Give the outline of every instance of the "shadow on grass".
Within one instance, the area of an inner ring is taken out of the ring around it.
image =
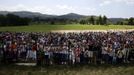
[[[19,66],[11,64],[9,65],[1,64],[0,67],[0,75],[134,75],[133,68],[134,70],[134,64],[117,64],[113,65],[107,64],[97,64],[99,65],[92,64],[84,65],[80,64],[74,65],[50,65],[34,66]]]
[[[83,68],[96,69],[102,68],[105,69],[109,68],[124,67],[130,67],[134,66],[134,64],[132,63],[130,64],[83,64],[69,65],[48,65],[34,66],[20,66],[12,64],[0,64],[0,70],[3,69],[11,69],[24,70],[28,69],[29,70],[37,70],[41,68],[45,69],[49,69],[53,70],[57,69],[58,70],[68,69],[72,70],[70,69],[74,69],[78,70],[79,68],[79,70]]]

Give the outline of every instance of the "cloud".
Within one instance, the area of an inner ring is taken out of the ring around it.
[[[46,13],[50,13],[50,15],[53,11],[54,10],[45,6],[28,6],[21,4],[17,4],[19,5],[12,6],[8,6],[0,5],[0,11],[30,11],[37,12]]]
[[[68,13],[72,13],[87,14],[94,14],[94,13],[96,10],[97,9],[92,7],[74,6],[72,4],[72,6],[64,4],[52,6],[47,6],[43,5],[42,7],[42,5],[38,5],[34,6],[21,4],[16,4],[18,5],[13,6],[15,5],[11,6],[0,5],[0,11],[27,11],[38,12],[46,14],[51,14],[60,15]]]
[[[57,8],[63,10],[75,10],[75,7],[70,6],[66,5],[56,5]]]
[[[40,5],[36,6],[31,6],[22,4],[18,4],[14,6],[10,6],[0,5],[0,11],[26,11],[39,12],[46,14],[58,14],[58,15],[72,12],[76,12],[74,11],[78,8],[76,7],[75,7],[67,5],[62,5],[48,6],[42,5],[44,6]]]
[[[103,6],[111,4],[111,1],[110,0],[107,0],[103,1],[101,4],[100,2],[100,6]]]
[[[127,4],[134,4],[134,0],[125,0],[123,1]]]
[[[134,0],[112,0],[118,3],[122,3],[120,2],[127,4],[134,4]]]
[[[102,2],[98,5],[102,6],[109,5],[109,4],[118,3],[118,4],[123,3],[129,5],[133,5],[134,4],[134,0],[102,0]]]
[[[96,8],[83,8],[86,10],[92,12],[96,11]]]
[[[21,4],[19,4],[15,6],[8,6],[0,5],[0,10],[3,10],[14,11],[26,10],[27,7]]]
[[[56,5],[55,9],[57,9],[55,11],[59,12],[61,14],[69,13],[73,13],[86,14],[92,13],[96,11],[96,8],[90,7],[76,6],[62,5]]]

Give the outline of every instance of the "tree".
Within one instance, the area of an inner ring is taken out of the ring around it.
[[[95,24],[95,20],[93,16],[91,16],[90,18],[90,22],[93,26]]]
[[[133,19],[132,17],[128,19],[128,25],[134,25],[134,17]]]
[[[79,23],[82,24],[86,24],[86,20],[82,19],[81,19]]]
[[[103,22],[102,24],[105,25],[107,24],[107,18],[104,14],[103,19],[102,23]]]
[[[9,14],[5,15],[0,15],[0,26],[14,26],[27,25],[29,24],[31,20],[28,18],[22,18],[13,14]]]
[[[8,24],[12,26],[17,25],[19,25],[20,21],[19,23],[20,17],[12,14],[7,14],[6,17],[7,15],[7,20]]]
[[[7,24],[6,16],[2,15],[0,15],[0,26],[6,26]]]
[[[103,24],[102,20],[103,22],[102,17],[101,15],[100,15],[98,20],[98,24],[101,25]]]
[[[123,21],[119,21],[115,24],[120,25],[124,25],[124,22]]]

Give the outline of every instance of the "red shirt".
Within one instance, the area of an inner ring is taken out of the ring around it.
[[[32,46],[32,51],[36,51],[37,50],[37,46],[35,45]]]
[[[80,49],[78,48],[76,48],[75,51],[75,56],[78,57],[79,57],[80,53]]]

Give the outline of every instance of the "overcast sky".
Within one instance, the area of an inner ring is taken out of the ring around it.
[[[60,15],[70,13],[76,13],[84,15],[105,15],[109,17],[134,17],[134,0],[0,0],[0,11],[28,11],[39,12],[45,14],[51,14]]]

